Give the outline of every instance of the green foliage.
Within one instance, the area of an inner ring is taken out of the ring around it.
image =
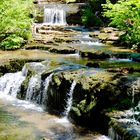
[[[14,35],[10,35],[12,36],[8,36],[5,40],[3,40],[1,44],[1,47],[4,51],[6,49],[7,50],[16,49],[20,48],[21,45],[24,41],[25,40],[21,37]]]
[[[101,19],[96,16],[95,15],[90,7],[86,7],[82,12],[82,16],[81,17],[83,25],[88,26],[100,26],[102,23],[102,21],[100,20]]]
[[[30,38],[31,36],[31,20],[30,15],[32,8],[32,0],[1,0],[0,3],[0,36],[3,36],[0,38],[4,38],[0,43],[1,48],[10,49],[12,49],[12,45],[13,47],[14,48],[19,48],[24,41],[25,40]]]
[[[127,32],[122,36],[121,40],[127,44],[132,45],[140,45],[140,1],[138,0],[119,0],[116,4],[112,4],[109,0],[106,2],[108,3],[103,5],[104,11],[104,16],[108,17],[110,20],[111,21],[110,24],[112,26],[118,27],[121,30],[123,30]]]

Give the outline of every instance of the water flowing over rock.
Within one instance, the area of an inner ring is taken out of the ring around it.
[[[44,110],[54,114],[59,115],[65,116],[77,124],[95,128],[96,129],[108,130],[108,124],[110,120],[108,116],[106,116],[106,112],[113,109],[118,110],[125,110],[137,105],[140,99],[139,92],[139,83],[140,83],[138,78],[129,77],[119,74],[115,74],[103,71],[103,70],[84,67],[67,62],[63,62],[59,60],[55,61],[46,60],[42,62],[36,63],[26,63],[23,68],[22,72],[12,73],[6,74],[0,78],[0,84],[1,94],[10,94],[15,97],[17,96],[20,99],[24,99],[28,101],[33,103],[42,105]],[[80,74],[80,78],[77,78]],[[135,90],[135,94],[133,93]]]
[[[52,8],[44,8],[44,24],[51,25],[66,25],[66,14],[64,10],[63,9],[59,9],[56,7]]]
[[[18,72],[16,73],[8,73],[1,77],[0,80],[0,93],[3,94],[9,94],[14,97],[18,96],[17,95],[18,90],[19,91],[21,84],[24,80],[25,78],[22,73],[23,72]]]
[[[69,113],[72,106],[73,96],[74,89],[76,85],[76,81],[74,80],[70,88],[70,90],[67,95],[68,97],[66,104],[65,111],[64,110],[64,115],[67,117]]]
[[[122,137],[116,133],[114,129],[111,127],[110,129],[109,127],[108,134],[108,135],[111,139],[112,140],[124,140],[124,137]]]
[[[45,99],[47,102],[48,99],[47,98],[48,88],[50,83],[52,79],[53,73],[49,75],[45,80],[43,84],[43,89],[44,87],[43,92],[42,99],[41,100],[42,104],[45,104]]]
[[[27,90],[26,94],[26,98],[25,99],[29,101],[33,101],[39,103],[40,95],[41,89],[40,91],[41,87],[41,76],[40,75],[37,75],[33,76],[30,78]]]

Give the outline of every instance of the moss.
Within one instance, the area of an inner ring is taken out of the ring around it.
[[[96,104],[96,101],[94,99],[88,103],[87,100],[87,99],[83,100],[77,105],[77,106],[82,113],[87,113],[91,111]]]
[[[127,124],[119,123],[117,120],[113,119],[109,122],[109,126],[114,129],[112,130],[116,132],[115,133],[121,137],[122,139],[124,136],[125,140],[139,140],[140,139],[138,133],[133,131],[134,130],[130,130],[126,128],[128,127]]]
[[[31,76],[35,74],[35,73],[36,72],[31,69],[29,64],[28,63],[26,64],[27,74],[25,80],[23,81],[21,85],[20,90],[17,94],[17,98],[21,99],[25,99],[28,86],[30,78],[31,78]]]
[[[53,79],[57,86],[60,86],[61,82],[60,77],[59,78],[56,74],[56,76],[54,75]]]
[[[76,107],[72,107],[71,109],[79,118],[82,114],[80,112],[80,110]]]

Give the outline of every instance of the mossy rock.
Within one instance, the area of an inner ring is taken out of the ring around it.
[[[29,81],[32,76],[35,75],[35,71],[31,68],[29,63],[26,63],[25,66],[27,70],[27,72],[25,76],[26,76],[25,80],[22,82],[19,92],[17,94],[17,98],[24,100],[26,96],[26,94],[28,87]]]
[[[69,92],[70,86],[71,85],[70,81],[65,79],[62,73],[57,73],[52,76],[52,79],[49,85],[47,94],[47,98],[45,100],[45,105],[48,112],[53,113],[59,115],[60,115],[64,112],[66,104],[67,92]]]
[[[115,74],[104,72],[98,72],[94,74],[89,76],[86,75],[81,77],[79,81],[77,81],[76,87],[75,87],[73,95],[73,101],[72,108],[69,115],[73,121],[79,124],[88,125],[91,127],[92,124],[97,123],[96,120],[102,116],[106,115],[103,113],[105,109],[110,109],[110,111],[115,110],[124,110],[129,109],[132,105],[132,93],[128,96],[128,92],[131,88],[132,83],[137,79],[133,78],[129,78],[122,75]],[[135,103],[136,106],[139,100],[140,100],[139,95],[137,95]],[[107,126],[107,123],[103,118],[104,124],[105,122]],[[97,122],[100,123],[102,122]]]
[[[120,138],[121,139],[125,138],[123,139],[127,140],[140,140],[140,136],[139,132],[135,131],[137,130],[131,129],[126,129],[130,126],[126,126],[128,125],[117,121],[116,119],[112,119],[109,123],[110,129],[108,130],[113,131],[111,132],[117,134],[115,135],[114,136],[115,140],[116,139],[118,135]]]

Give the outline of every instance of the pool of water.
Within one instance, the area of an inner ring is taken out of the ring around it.
[[[107,137],[96,132],[91,131],[85,128],[82,128],[74,125],[70,123],[67,119],[68,118],[58,118],[57,116],[51,115],[46,112],[42,111],[37,108],[31,107],[29,103],[26,107],[25,107],[20,104],[25,104],[25,102],[22,103],[22,101],[19,103],[17,100],[16,103],[12,105],[13,102],[16,102],[13,100],[4,100],[2,97],[0,100],[0,140],[43,140],[43,138],[46,140],[109,140]]]

